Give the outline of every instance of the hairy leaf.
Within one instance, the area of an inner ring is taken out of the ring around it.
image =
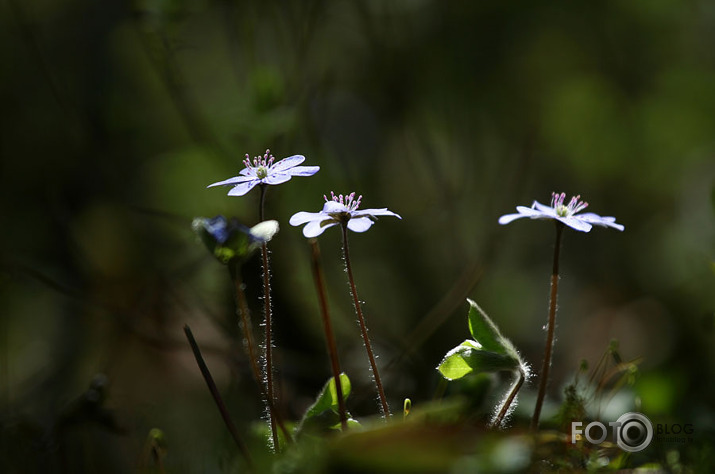
[[[316,400],[307,410],[302,419],[297,429],[298,435],[308,432],[314,433],[326,431],[334,429],[340,429],[340,424],[338,400],[335,380],[332,376],[323,387]],[[339,375],[343,394],[343,399],[347,400],[351,390],[351,383],[347,375],[343,373]],[[359,424],[356,420],[352,419],[348,412],[348,425],[352,427]]]
[[[503,354],[513,355],[514,351],[513,347],[509,341],[503,337],[496,326],[482,309],[473,301],[469,299],[470,309],[468,315],[469,330],[475,340],[482,346],[483,350]]]
[[[517,370],[520,365],[520,360],[511,356],[511,355],[482,350],[480,345],[474,341],[466,340],[464,342],[447,353],[438,367],[439,372],[448,380],[453,380],[461,378],[473,372],[477,373],[486,372],[510,371]]]

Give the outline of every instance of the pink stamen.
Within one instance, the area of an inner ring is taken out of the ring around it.
[[[558,211],[560,207],[563,213],[569,216],[575,214],[588,207],[588,203],[580,200],[581,196],[579,195],[573,196],[569,201],[568,205],[564,206],[565,193],[557,193],[553,192],[552,195],[552,208]]]
[[[275,160],[274,156],[270,154],[270,150],[268,148],[264,155],[255,157],[251,161],[250,155],[246,153],[243,163],[247,168],[252,169],[261,167],[266,168],[270,168],[273,164]]]
[[[355,197],[355,192],[350,193],[345,195],[341,194],[337,195],[331,190],[331,198],[332,200],[341,204],[346,207],[349,212],[355,211],[359,206],[361,202],[362,196],[361,194],[356,200]],[[325,194],[324,198],[327,203],[329,200]]]

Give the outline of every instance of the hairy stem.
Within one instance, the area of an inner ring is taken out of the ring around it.
[[[345,264],[355,308],[358,318],[363,340],[371,367],[372,372],[379,396],[382,413],[386,418],[390,418],[390,413],[374,356],[368,335],[367,328],[363,315],[357,292],[353,276],[349,252],[347,229],[347,223],[342,223],[343,249]]]
[[[261,395],[267,406],[268,411],[274,419],[287,441],[292,439],[282,419],[276,410],[273,402],[268,397],[266,389],[263,384],[254,342],[249,310],[245,294],[243,281],[240,266],[240,262],[232,262],[229,266],[231,277],[234,283],[236,303],[236,310],[240,319],[240,324],[244,338],[244,343],[243,345],[248,357],[254,379]]]
[[[523,384],[525,380],[526,376],[523,370],[519,368],[516,381],[512,386],[510,390],[509,394],[502,404],[501,408],[496,416],[490,424],[492,428],[500,426],[504,418],[508,412],[510,407],[515,399],[518,392]]]
[[[338,400],[338,407],[342,430],[345,431],[348,429],[347,420],[347,415],[340,377],[340,366],[336,343],[332,327],[327,301],[324,278],[320,261],[320,250],[316,239],[311,239],[310,242],[312,249],[312,265],[315,284],[319,299],[327,347],[331,362],[331,367],[336,387],[336,393]]]
[[[195,357],[197,364],[212,395],[223,420],[225,424],[232,436],[237,446],[251,469],[252,471],[252,459],[247,446],[239,434],[228,413],[227,409],[217,388],[210,372],[203,358],[189,326],[185,324],[184,331]]]
[[[267,244],[263,243],[261,248],[264,292],[263,291],[264,303],[265,345],[265,376],[267,395],[270,404],[275,406],[275,397],[273,375],[273,352],[272,329],[272,314],[270,284],[270,266]],[[274,410],[270,410],[270,423],[272,436],[276,452],[280,452],[280,445],[277,432]],[[260,222],[264,222],[264,207],[267,185],[260,183],[260,192],[259,217]]]
[[[531,430],[536,431],[539,426],[539,420],[548,382],[551,364],[554,341],[555,323],[557,307],[557,299],[559,275],[559,257],[562,232],[565,225],[560,222],[556,221],[556,241],[555,245],[550,294],[546,342],[544,352],[544,357],[538,393],[531,425]]]

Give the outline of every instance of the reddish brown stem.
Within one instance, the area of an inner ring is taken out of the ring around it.
[[[331,367],[336,387],[336,393],[338,400],[338,407],[342,430],[345,431],[348,429],[347,420],[347,415],[340,376],[340,366],[336,343],[332,327],[327,301],[324,278],[320,261],[320,250],[316,239],[311,239],[310,242],[312,249],[312,265],[314,278],[319,299],[324,330],[326,337],[327,347],[331,362]]]
[[[552,272],[551,279],[551,284],[546,342],[544,352],[544,356],[538,393],[531,425],[531,430],[536,431],[539,426],[540,416],[548,382],[553,350],[554,340],[555,325],[559,276],[559,258],[561,237],[564,226],[561,222],[556,221],[556,239]]]
[[[366,349],[372,372],[379,396],[382,413],[386,418],[390,418],[390,413],[386,398],[377,367],[369,338],[366,323],[362,311],[357,292],[353,276],[349,252],[347,229],[347,223],[343,223],[342,226],[344,258],[350,286],[351,293],[353,297],[355,309],[357,314],[364,344]]]

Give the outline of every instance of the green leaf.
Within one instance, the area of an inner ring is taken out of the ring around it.
[[[441,363],[437,368],[444,378],[448,380],[455,380],[463,377],[473,372],[477,373],[486,372],[511,371],[518,370],[521,363],[519,359],[507,354],[498,353],[490,351],[481,350],[482,346],[474,341],[466,340],[464,342],[447,353]]]
[[[506,355],[515,356],[516,352],[511,343],[505,338],[501,334],[497,327],[486,314],[474,301],[467,299],[470,305],[470,309],[468,315],[469,330],[473,337],[481,346],[483,350]]]
[[[308,409],[304,415],[297,429],[298,435],[308,432],[314,433],[327,431],[333,429],[340,429],[339,407],[338,402],[337,391],[334,377],[331,377],[323,387],[316,400]],[[351,391],[351,383],[346,373],[340,374],[340,381],[343,394],[343,399],[346,401]],[[348,425],[360,424],[351,418],[348,412]]]
[[[323,387],[316,401],[306,412],[305,417],[314,416],[328,410],[338,411],[338,402],[337,391],[334,377],[331,377]],[[346,400],[351,390],[351,384],[349,378],[345,373],[340,373],[340,379],[343,395],[343,399]]]

